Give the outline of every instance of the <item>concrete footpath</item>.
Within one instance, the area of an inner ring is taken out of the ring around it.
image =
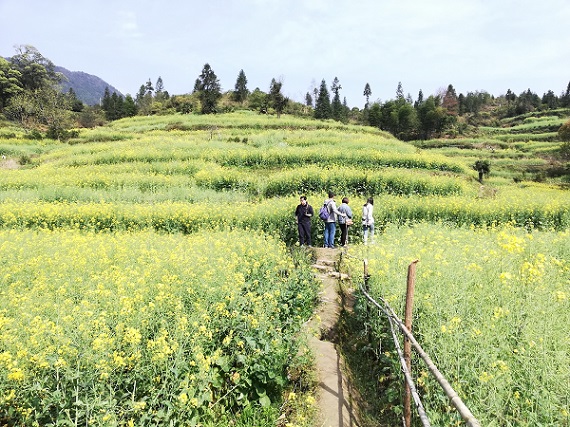
[[[336,249],[314,248],[316,261],[313,267],[317,276],[323,282],[323,290],[320,297],[321,302],[309,324],[309,328],[312,332],[309,343],[315,355],[319,382],[316,396],[319,406],[319,419],[315,421],[315,426],[324,427],[359,427],[356,403],[351,394],[351,385],[346,374],[344,361],[338,349],[336,327],[341,307],[341,298],[339,294],[339,288],[340,278],[347,281],[348,277],[341,277],[336,268],[339,259],[340,251]]]

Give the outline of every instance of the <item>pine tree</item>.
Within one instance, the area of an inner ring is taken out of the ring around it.
[[[309,107],[312,107],[313,105],[313,99],[310,93],[311,92],[307,92],[305,96],[305,105]]]
[[[216,113],[216,108],[218,100],[221,98],[221,85],[216,75],[208,63],[206,63],[200,75],[195,84],[195,90],[197,89],[198,94],[201,104],[201,110],[203,114],[207,114]]]
[[[136,115],[137,113],[137,107],[134,100],[130,94],[127,94],[125,98],[124,104],[123,107],[124,117],[132,117]]]
[[[516,99],[516,94],[514,94],[509,88],[506,93],[505,98],[509,104],[512,102],[514,102]]]
[[[348,106],[347,101],[345,96],[343,99],[342,107],[342,111],[341,120],[343,123],[347,123],[348,121],[350,109]]]
[[[323,79],[321,83],[320,88],[316,102],[314,115],[316,119],[330,119],[332,116],[332,111],[331,106],[330,97],[325,80]]]
[[[342,88],[337,77],[335,77],[332,84],[331,89],[332,93],[334,94],[331,106],[332,112],[332,118],[338,121],[342,121],[343,111],[342,105],[339,93]]]
[[[118,120],[124,116],[123,107],[123,97],[119,95],[115,92],[111,96],[111,107],[108,116],[107,115],[108,120]]]
[[[155,88],[155,96],[159,96],[158,95],[163,93],[164,89],[164,85],[161,76],[159,76],[156,83]]]
[[[363,93],[366,99],[366,102],[364,108],[367,109],[368,109],[369,105],[369,99],[372,93],[369,83],[366,83]]]
[[[146,91],[145,89],[145,85],[141,85],[135,99],[137,106],[140,108],[142,105],[143,104]]]
[[[154,89],[151,82],[150,78],[149,78],[145,85],[145,95],[148,95],[152,96],[154,91]]]
[[[247,98],[249,94],[249,90],[247,88],[247,78],[242,68],[239,73],[235,85],[235,89],[233,94],[233,98],[236,102],[243,103]]]
[[[414,104],[414,108],[418,109],[423,103],[424,102],[423,97],[424,97],[423,92],[420,88],[418,95],[418,97],[415,103]]]
[[[155,88],[154,96],[157,101],[161,102],[168,99],[170,97],[169,96],[168,92],[164,90],[164,84],[162,79],[161,76],[159,76],[156,83]]]
[[[105,87],[104,94],[101,103],[101,107],[102,109],[105,113],[106,116],[109,110],[110,112],[111,106],[111,96],[110,91],[108,87]]]
[[[403,89],[402,83],[400,82],[399,82],[397,87],[396,94],[397,101],[405,101]]]
[[[78,99],[76,94],[72,87],[70,87],[67,93],[67,98],[71,111],[76,112],[80,112],[83,110],[84,106],[83,102]]]
[[[270,104],[275,110],[279,119],[284,109],[288,102],[288,98],[284,97],[281,91],[282,86],[282,82],[277,81],[273,78],[271,82],[269,96]]]

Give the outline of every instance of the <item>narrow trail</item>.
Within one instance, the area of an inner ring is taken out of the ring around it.
[[[326,248],[314,248],[316,260],[314,267],[317,277],[323,282],[323,290],[320,298],[321,302],[308,326],[312,332],[310,336],[309,344],[315,355],[318,378],[317,398],[319,410],[318,418],[314,425],[320,427],[359,427],[358,414],[358,401],[353,394],[351,385],[343,358],[339,350],[337,327],[338,318],[341,309],[351,309],[351,307],[342,307],[339,284],[344,282],[348,277],[339,273],[336,268],[339,260],[340,251]],[[346,288],[341,291],[346,293]]]

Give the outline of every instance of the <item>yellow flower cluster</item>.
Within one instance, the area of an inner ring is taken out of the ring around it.
[[[30,384],[45,381],[52,389],[78,390],[77,400],[108,402],[100,414],[120,414],[121,398],[109,399],[109,390],[132,394],[132,410],[137,413],[158,411],[157,405],[150,407],[148,397],[166,388],[182,403],[181,414],[191,415],[185,407],[197,409],[230,390],[215,390],[233,384],[239,394],[249,393],[247,383],[242,383],[244,371],[251,375],[250,363],[258,368],[284,370],[279,364],[288,362],[283,356],[296,349],[286,347],[295,341],[282,336],[294,331],[309,314],[317,289],[315,280],[310,273],[296,268],[283,243],[274,237],[242,231],[214,231],[197,233],[190,236],[143,231],[136,233],[96,233],[67,230],[45,231],[0,230],[0,258],[4,261],[0,301],[0,410],[17,398],[40,405],[51,398],[48,390],[34,395]],[[78,378],[90,386],[75,387]],[[268,360],[265,367],[257,359],[261,355]],[[291,327],[283,327],[285,320]]]
[[[570,247],[568,232],[534,231],[530,234],[525,230],[511,227],[479,228],[451,228],[435,224],[418,224],[411,228],[388,227],[378,240],[376,245],[354,249],[351,257],[344,260],[354,279],[362,276],[361,259],[366,258],[371,276],[368,282],[373,295],[382,296],[398,313],[403,314],[406,288],[406,271],[411,262],[417,259],[414,305],[414,330],[421,330],[420,342],[447,378],[458,384],[469,408],[480,417],[482,424],[508,424],[529,426],[538,424],[540,419],[556,420],[561,424],[561,409],[568,403],[559,397],[567,395],[567,385],[570,378],[570,356],[567,326],[570,322],[569,265],[567,259]],[[419,367],[418,383],[424,388],[425,405],[437,412],[445,412],[435,389],[427,388],[423,367]],[[535,403],[537,392],[550,406]],[[511,409],[504,414],[506,400]],[[494,418],[500,412],[504,418]],[[521,425],[521,419],[529,420]]]

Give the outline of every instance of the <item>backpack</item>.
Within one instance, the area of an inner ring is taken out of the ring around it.
[[[330,215],[328,207],[328,204],[325,203],[320,209],[319,212],[319,218],[324,221],[326,222],[329,219]]]

